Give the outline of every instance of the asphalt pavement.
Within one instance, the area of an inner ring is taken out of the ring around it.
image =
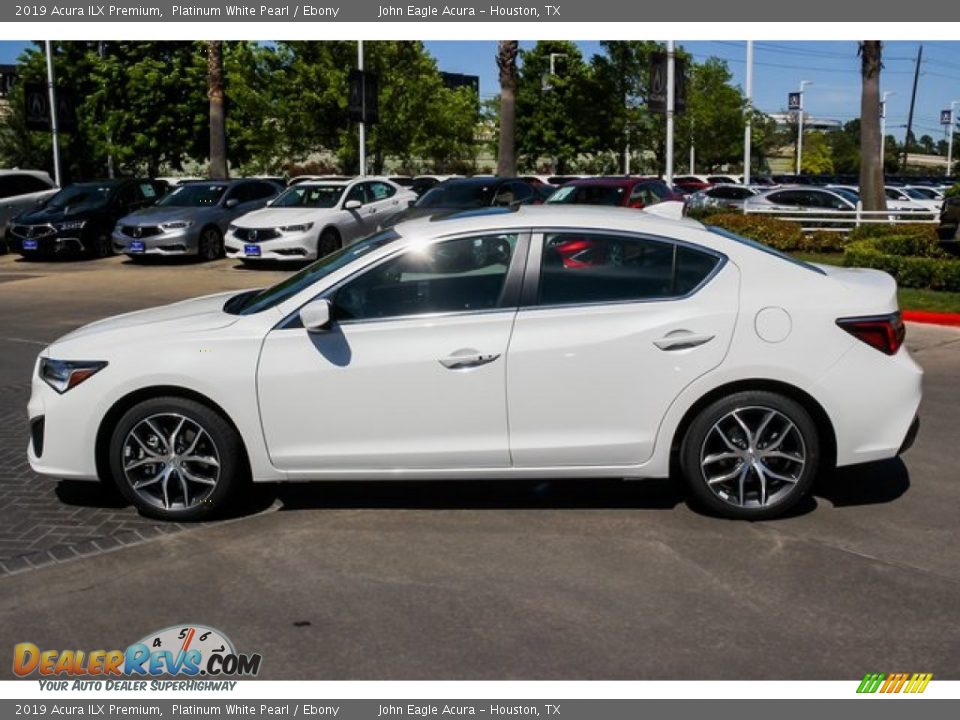
[[[48,648],[121,648],[154,630],[181,623],[202,623],[223,630],[241,652],[263,653],[262,678],[276,679],[855,679],[869,672],[932,672],[937,679],[960,679],[960,444],[960,331],[910,324],[907,344],[926,371],[921,433],[904,458],[840,471],[820,482],[815,496],[786,519],[760,523],[732,522],[702,515],[685,506],[682,490],[670,481],[316,483],[261,488],[240,517],[201,525],[167,525],[142,519],[116,496],[92,485],[41,480],[25,466],[27,382],[37,351],[61,333],[100,317],[199,294],[270,284],[287,273],[238,269],[232,262],[133,267],[120,258],[78,263],[31,263],[0,256],[0,571],[0,649],[26,640]],[[9,677],[10,664],[0,662],[0,677]]]

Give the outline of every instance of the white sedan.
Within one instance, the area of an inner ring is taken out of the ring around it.
[[[916,432],[922,373],[905,349],[894,280],[880,271],[813,266],[720,230],[627,209],[535,205],[512,211],[496,208],[400,224],[332,253],[271,288],[208,296],[103,320],[70,333],[41,352],[36,365],[28,411],[32,432],[28,453],[33,470],[53,477],[112,481],[144,514],[174,520],[206,518],[240,495],[245,482],[413,478],[658,478],[678,467],[695,503],[733,518],[767,518],[784,512],[809,492],[816,475],[827,468],[892,458],[909,446]]]
[[[414,193],[384,178],[365,177],[347,181],[302,182],[290,187],[265,208],[244,215],[231,224],[224,241],[227,256],[247,262],[270,260],[302,261],[316,259],[378,230],[406,209],[418,197]]]

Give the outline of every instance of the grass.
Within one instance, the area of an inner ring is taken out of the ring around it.
[[[935,291],[927,289],[899,288],[898,293],[899,307],[904,310],[918,310],[949,313],[960,313],[960,293],[954,292]],[[807,262],[831,265],[843,265],[843,253],[809,253],[797,252],[791,254],[797,258]]]

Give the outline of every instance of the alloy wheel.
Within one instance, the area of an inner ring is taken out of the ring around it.
[[[220,454],[211,434],[197,421],[179,413],[164,413],[150,416],[137,423],[127,434],[123,441],[121,462],[125,478],[133,492],[148,505],[165,510],[182,510],[195,507],[206,501],[215,489],[220,478]]]
[[[803,436],[795,423],[783,413],[772,408],[760,406],[750,406],[736,409],[722,416],[708,431],[701,446],[699,463],[704,482],[711,492],[725,503],[742,508],[759,508],[777,504],[791,494],[803,475],[807,460],[807,450]]]

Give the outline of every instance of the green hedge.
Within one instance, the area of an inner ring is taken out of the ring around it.
[[[927,233],[916,232],[912,234],[908,231],[903,234],[892,234],[874,233],[875,236],[852,241],[845,249],[844,264],[849,267],[869,267],[887,272],[894,276],[900,286],[904,287],[951,291],[960,291],[960,260],[952,259],[944,253],[937,243],[935,233],[932,240]]]
[[[956,196],[960,196],[960,182],[947,189],[944,195],[948,198]]]

